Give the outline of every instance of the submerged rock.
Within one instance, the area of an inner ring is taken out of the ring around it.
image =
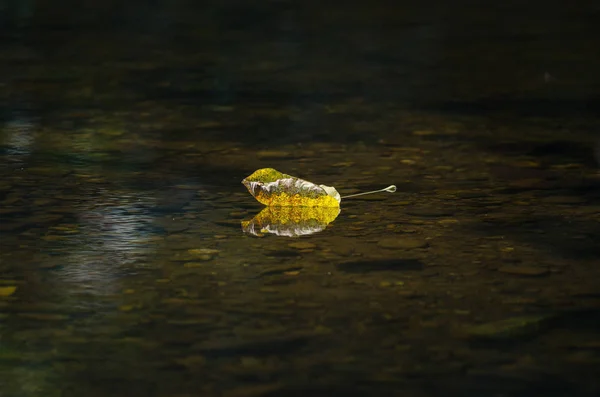
[[[396,237],[392,238],[385,238],[380,240],[377,245],[382,248],[391,249],[410,249],[425,248],[429,246],[429,244],[426,240],[417,238]]]
[[[300,242],[295,242],[288,244],[288,247],[296,249],[305,250],[310,250],[316,248],[316,245],[312,243],[308,242],[298,241]]]
[[[215,249],[200,248],[198,249],[189,249],[188,252],[189,254],[194,255],[204,256],[207,255],[213,256],[219,254],[220,251]]]
[[[476,325],[470,327],[466,329],[467,336],[474,339],[504,341],[525,338],[537,335],[545,331],[549,326],[551,315],[532,315],[530,316],[524,316],[514,317],[503,320]]]
[[[408,271],[423,270],[424,266],[423,262],[415,258],[388,258],[390,259],[366,260],[344,262],[337,265],[338,270],[350,273],[365,273],[381,271]]]

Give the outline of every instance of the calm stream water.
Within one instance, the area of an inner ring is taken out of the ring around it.
[[[240,1],[63,1],[0,0],[0,397],[182,397],[369,396],[588,397],[600,395],[600,7],[592,1],[559,6],[542,2],[502,1],[482,6],[480,1],[364,2],[360,5],[331,2],[265,1],[256,6]],[[264,166],[335,188],[343,195],[396,185],[399,191],[343,200],[339,214],[274,214],[263,210],[240,181]],[[276,223],[287,216],[295,222]]]

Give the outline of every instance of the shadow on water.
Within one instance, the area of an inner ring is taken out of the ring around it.
[[[502,114],[509,114],[514,117],[540,117],[549,119],[569,117],[584,117],[598,118],[600,114],[600,97],[592,96],[586,98],[565,99],[544,97],[520,99],[516,98],[497,98],[481,99],[474,101],[453,101],[425,104],[417,108],[419,110],[428,110],[436,112],[442,112],[457,115],[482,116],[492,116]]]
[[[596,238],[600,232],[600,227],[596,221],[571,220],[567,217],[536,215],[525,215],[527,216],[504,217],[496,219],[492,216],[486,221],[474,225],[470,229],[477,234],[492,235],[496,236],[501,235],[510,240],[530,244],[539,248],[545,252],[552,253],[558,257],[583,260],[591,260],[600,257],[600,247],[597,243]]]

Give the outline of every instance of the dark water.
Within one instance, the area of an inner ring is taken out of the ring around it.
[[[498,2],[485,5],[475,1],[365,2],[361,3],[269,1],[256,5],[239,1],[66,2],[2,0],[0,8],[0,397],[65,396],[253,396],[594,396],[600,394],[600,178],[598,172],[600,117],[600,7],[594,2]],[[264,214],[252,220],[262,209],[239,182],[263,166],[338,188],[342,195],[396,185],[399,191],[343,200],[340,214]],[[292,238],[259,231],[267,225],[274,230],[291,230],[276,219],[300,219],[290,229],[314,233]],[[241,221],[251,221],[260,237],[243,231]]]

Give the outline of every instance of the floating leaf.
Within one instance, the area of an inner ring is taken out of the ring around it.
[[[293,237],[312,234],[324,230],[328,224],[334,221],[340,212],[340,207],[302,207],[280,206],[278,207],[266,207],[258,214],[250,220],[242,221],[242,230],[247,233],[259,236],[265,233],[270,233],[282,236]]]
[[[293,237],[303,235],[311,234],[321,231],[339,215],[341,197],[335,188],[323,185],[317,185],[308,181],[282,173],[272,168],[264,168],[256,171],[242,181],[250,193],[261,203],[268,206],[251,220],[242,221],[242,228],[244,232],[260,236],[265,233],[271,233],[281,236]],[[352,194],[342,198],[347,198],[380,192],[396,192],[396,186],[391,185],[386,188],[374,191]]]
[[[256,171],[242,181],[250,193],[261,203],[267,206],[280,207],[326,207],[339,208],[341,197],[335,188],[323,185],[317,185],[299,178],[284,174],[272,168],[264,168]]]
[[[352,194],[342,197],[340,195],[334,187],[323,185],[317,185],[308,181],[282,173],[272,168],[264,168],[256,171],[242,181],[250,193],[261,203],[267,206],[278,207],[324,207],[339,208],[340,203],[342,198],[348,198],[381,192],[388,192],[392,193],[396,191],[396,185],[391,185],[385,188],[373,191]]]

